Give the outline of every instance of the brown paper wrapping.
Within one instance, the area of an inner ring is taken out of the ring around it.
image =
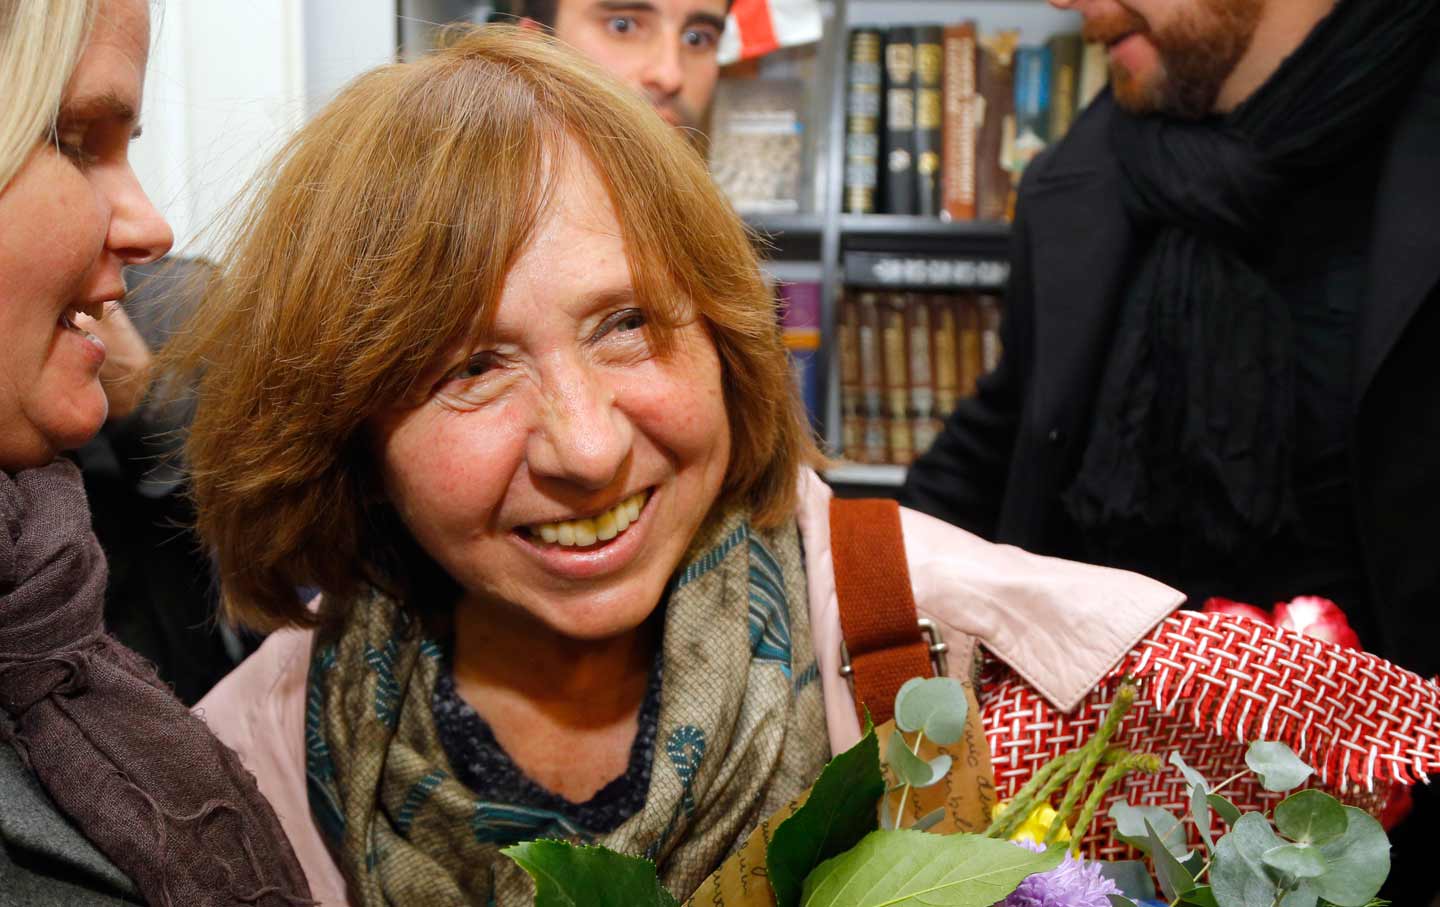
[[[995,788],[989,753],[980,721],[980,710],[970,684],[965,686],[969,709],[965,737],[950,746],[940,747],[927,740],[922,743],[918,756],[927,760],[943,753],[952,756],[952,769],[942,781],[925,789],[912,789],[906,799],[901,827],[907,827],[941,806],[946,810],[945,818],[929,830],[933,833],[981,832],[989,825],[991,805],[995,802]],[[774,907],[775,899],[766,872],[766,851],[776,828],[803,804],[808,792],[760,824],[750,836],[685,902],[685,907]],[[896,731],[892,720],[876,728],[882,759],[890,736]],[[888,794],[892,814],[899,804],[899,791]]]

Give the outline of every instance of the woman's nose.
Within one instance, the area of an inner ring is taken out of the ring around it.
[[[133,171],[127,164],[115,177],[110,193],[111,217],[106,246],[126,265],[145,264],[164,256],[173,245],[174,237],[169,225],[147,196]]]
[[[633,443],[634,428],[617,403],[615,392],[603,379],[580,366],[574,369],[542,396],[538,423],[527,443],[527,466],[533,474],[566,481],[586,489],[598,490],[611,486],[628,460]]]

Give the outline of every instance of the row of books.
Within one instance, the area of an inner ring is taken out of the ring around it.
[[[1008,219],[1013,212],[1013,191],[1026,164],[1050,143],[1061,138],[1077,114],[1104,86],[1108,76],[1104,48],[1083,44],[1078,33],[1055,35],[1045,45],[1019,46],[1019,31],[1007,30],[982,36],[972,20],[953,24],[856,28],[849,34],[844,185],[844,210],[848,213],[915,214],[959,221]]]
[[[999,364],[1001,298],[986,294],[936,294],[848,290],[841,301],[837,329],[840,389],[842,457],[857,462],[907,465],[932,444],[942,425],[961,400],[974,395],[978,379]]]

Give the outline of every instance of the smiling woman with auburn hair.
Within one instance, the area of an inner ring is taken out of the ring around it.
[[[561,836],[651,857],[672,892],[687,897],[758,822],[807,789],[835,748],[859,737],[854,701],[839,672],[840,636],[824,487],[751,239],[691,148],[639,97],[543,34],[492,26],[458,34],[448,46],[418,61],[383,67],[357,79],[291,141],[262,180],[195,320],[170,359],[200,383],[189,449],[201,531],[216,552],[230,616],[280,631],[199,705],[212,730],[240,751],[284,820],[316,895],[324,904],[530,903],[531,881],[499,849],[520,840]],[[1012,632],[1027,621],[1060,640],[1101,613],[1117,632],[1069,648],[1066,665],[1024,664],[1041,681],[1105,669],[1176,602],[1171,591],[1138,577],[1003,551],[948,526],[905,514],[906,553],[924,612],[952,630],[951,645],[970,654],[966,627]],[[950,668],[969,679],[969,654]]]

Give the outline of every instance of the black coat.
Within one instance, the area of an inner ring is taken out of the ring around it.
[[[1060,500],[1085,448],[1104,362],[1126,284],[1138,250],[1118,189],[1122,177],[1109,148],[1110,121],[1117,111],[1107,93],[1090,106],[1062,143],[1033,162],[1022,182],[1013,237],[1012,276],[1002,336],[1005,351],[999,367],[951,417],[933,447],[911,466],[901,501],[994,540],[1045,553],[1084,557]],[[1355,339],[1350,448],[1354,512],[1379,640],[1373,650],[1426,676],[1440,672],[1440,392],[1440,58],[1436,55],[1405,105],[1383,154],[1368,272],[1370,290]]]

